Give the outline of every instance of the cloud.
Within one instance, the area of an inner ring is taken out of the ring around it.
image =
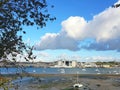
[[[120,0],[117,0],[119,1],[114,4],[114,5],[119,4],[120,4]]]
[[[41,36],[40,42],[36,43],[35,47],[37,51],[38,50],[51,49],[53,50],[56,49],[68,49],[74,51],[79,50],[78,43],[79,45],[78,41],[78,37],[80,37],[79,34],[81,29],[85,26],[86,22],[85,21],[82,17],[75,16],[75,17],[72,16],[70,17],[66,20],[62,22],[62,28],[63,26],[62,30],[58,33],[46,33],[42,38]],[[76,35],[77,33],[78,35]],[[74,26],[71,26],[72,25]],[[81,32],[82,34],[82,31]]]
[[[41,38],[40,42],[36,43],[35,47],[37,51],[38,50],[51,49],[53,50],[58,49],[66,49],[73,50],[74,51],[79,49],[77,46],[78,44],[75,40],[67,36],[62,33],[54,34],[56,33],[47,33],[46,35]]]
[[[81,47],[89,50],[91,50],[103,51],[108,50],[115,50],[120,51],[120,39],[111,39],[113,40],[109,40],[105,42],[104,41],[102,42],[93,42],[86,46],[83,46]]]
[[[25,41],[26,42],[24,43],[29,45],[31,41],[31,39],[29,38]]]
[[[117,33],[120,33],[120,29],[119,24],[120,26],[120,21],[119,17],[120,19],[120,13],[119,15],[120,11],[120,8],[110,8],[112,7],[109,8],[101,13],[95,16],[94,16],[93,20],[89,21],[87,25],[86,26],[85,33],[86,31],[86,37],[88,37],[95,38],[97,42],[111,40],[109,39],[113,40],[111,39],[116,39],[120,37],[120,34]]]
[[[78,40],[80,38],[84,38],[84,33],[85,35],[84,30],[84,29],[87,23],[83,17],[76,16],[74,17],[72,16],[70,17],[66,20],[62,22],[62,32],[64,33],[68,36],[74,39]]]
[[[104,56],[93,56],[91,57],[85,57],[81,59],[84,59],[84,61],[89,62],[104,61],[119,61],[120,59],[120,58],[118,58],[107,56],[108,57]]]
[[[112,7],[109,8],[101,13],[93,17],[95,18],[91,21],[89,21],[86,27],[85,31],[87,31],[86,34],[86,38],[90,38],[95,39],[95,41],[91,43],[87,46],[83,46],[82,48],[97,50],[115,50],[119,51],[120,49],[120,26],[119,28],[120,24],[120,8],[110,8]]]
[[[50,57],[51,55],[45,52],[40,52],[40,54],[39,52],[37,56],[44,57]]]
[[[88,21],[83,18],[84,17],[76,16],[71,16],[66,20],[65,20],[61,23],[62,27],[61,31],[57,33],[48,33],[43,36],[37,44],[36,42],[35,48],[36,46],[36,50],[55,49],[68,49],[74,51],[80,50],[81,48],[97,50],[115,50],[120,51],[120,16],[120,7],[116,8],[109,7],[102,12],[94,16],[92,20]],[[86,39],[91,39],[92,41],[93,42],[89,42],[88,45],[86,44],[83,44],[83,42],[85,43]]]
[[[77,61],[81,60],[81,57],[80,56],[76,54],[70,55],[66,53],[63,53],[57,56],[58,61],[59,60],[77,60]]]

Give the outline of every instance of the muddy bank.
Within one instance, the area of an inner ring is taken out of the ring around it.
[[[13,81],[7,84],[7,85],[9,88],[9,90],[75,90],[77,89],[73,88],[73,86],[76,82],[76,74],[42,74],[38,75],[32,74],[28,76],[23,75],[22,77],[16,77],[16,79],[12,80]],[[82,84],[84,86],[76,90],[118,90],[119,90],[120,86],[120,75],[94,75],[96,74],[92,75],[87,75],[89,74],[85,75],[80,75],[79,73],[78,78],[78,82]],[[0,89],[0,90],[4,90],[2,89]],[[10,75],[9,77],[11,77]]]

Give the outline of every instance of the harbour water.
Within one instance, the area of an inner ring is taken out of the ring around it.
[[[75,73],[84,74],[120,74],[120,67],[114,68],[41,68],[31,67],[17,68],[12,68],[14,67],[8,68],[2,68],[4,67],[0,68],[0,73],[3,74],[13,74],[25,72],[27,73],[42,74],[77,74]]]

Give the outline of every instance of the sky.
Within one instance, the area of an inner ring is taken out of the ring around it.
[[[120,61],[120,26],[120,7],[118,8],[112,8],[111,6],[117,3],[120,3],[120,0],[47,0],[48,8],[49,13],[57,18],[55,21],[52,22],[48,21],[46,27],[38,29],[37,28],[36,26],[28,27],[24,26],[23,29],[27,32],[25,36],[24,34],[23,37],[24,42],[30,45],[34,45],[35,48],[34,53],[37,57],[34,61],[40,61],[49,62],[58,60],[63,59],[72,60],[76,60],[81,62],[85,62],[106,61]],[[54,8],[50,8],[51,5],[54,5]]]

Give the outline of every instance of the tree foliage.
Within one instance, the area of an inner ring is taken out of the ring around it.
[[[37,26],[42,28],[42,27],[46,26],[46,22],[49,20],[52,21],[56,19],[55,17],[50,17],[52,16],[48,13],[46,0],[0,0],[0,59],[5,58],[3,59],[7,59],[7,55],[10,54],[13,56],[17,56],[16,55],[15,53],[19,54],[24,52],[22,51],[26,50],[28,53],[27,46],[23,43],[22,38],[22,36],[17,34],[19,33],[17,32],[22,32],[24,35],[26,32],[22,30],[22,26],[27,25],[25,26],[30,26],[37,25]],[[33,48],[31,50],[29,47],[30,51],[28,57],[29,58],[31,53],[30,53]]]
[[[114,8],[116,8],[120,7],[120,4],[116,4],[111,6]]]
[[[112,61],[106,62],[102,62],[98,61],[97,63],[96,61],[96,65],[102,66],[105,65],[110,65],[112,67],[116,66],[117,64],[119,67],[120,63],[120,62]]]

